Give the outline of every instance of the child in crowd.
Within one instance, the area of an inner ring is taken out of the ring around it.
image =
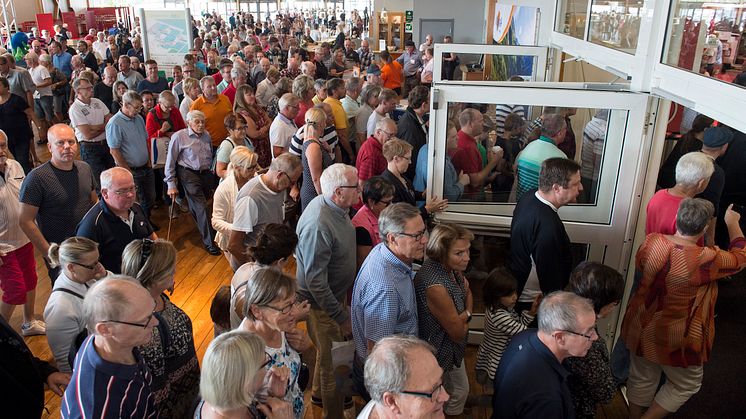
[[[216,337],[223,333],[231,330],[229,313],[230,307],[230,299],[231,295],[230,286],[225,285],[219,288],[211,303],[210,310],[210,316],[213,322],[214,330],[214,337]]]
[[[518,298],[516,281],[509,269],[502,267],[498,267],[489,274],[483,287],[483,297],[486,309],[485,315],[484,338],[478,349],[476,365],[476,373],[477,381],[487,389],[492,389],[495,375],[502,355],[513,336],[525,330],[534,319],[541,300],[541,294],[536,298],[530,310],[525,310],[520,314],[514,311],[514,307]]]

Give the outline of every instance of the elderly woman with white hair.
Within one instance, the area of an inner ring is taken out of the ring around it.
[[[280,393],[284,392],[287,381],[287,370],[275,368],[268,373],[265,368],[271,361],[265,350],[265,342],[255,334],[240,330],[235,330],[220,335],[213,340],[208,347],[203,359],[203,368],[200,384],[201,399],[194,413],[194,419],[241,418],[257,419],[263,416],[270,419],[288,419],[293,417],[293,410],[291,404],[281,399]],[[262,397],[262,401],[258,402],[258,396]]]
[[[730,250],[722,250],[714,246],[703,247],[699,244],[713,215],[714,207],[710,202],[697,198],[686,198],[680,203],[676,217],[676,230],[674,234],[653,233],[648,235],[636,254],[636,268],[642,275],[638,288],[630,299],[622,325],[621,334],[631,355],[630,373],[627,383],[627,394],[630,404],[630,418],[640,418],[645,410],[645,418],[661,418],[675,412],[700,390],[703,377],[703,365],[710,359],[715,335],[714,309],[718,293],[717,280],[735,274],[746,267],[746,240],[739,225],[740,215],[729,207],[724,216],[730,239]],[[666,376],[665,384],[659,387],[661,374]]]
[[[227,174],[216,190],[213,199],[212,225],[216,232],[215,241],[224,254],[234,272],[239,268],[239,262],[231,254],[229,250],[229,240],[232,228],[235,201],[239,190],[254,176],[258,167],[256,154],[243,145],[234,147],[230,155],[230,170],[226,170]],[[233,119],[242,124],[244,120],[236,118],[234,114],[230,114],[227,119],[233,115]]]

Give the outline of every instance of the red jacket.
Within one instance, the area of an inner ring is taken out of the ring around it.
[[[146,118],[146,129],[149,139],[158,136],[158,131],[165,120],[159,104],[157,104],[152,110],[147,113]],[[187,128],[177,106],[175,106],[170,110],[169,122],[172,127],[170,132],[174,133],[182,129]]]

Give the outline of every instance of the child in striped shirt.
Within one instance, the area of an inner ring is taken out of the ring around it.
[[[519,315],[514,309],[517,299],[517,283],[511,272],[507,268],[499,267],[489,273],[483,288],[483,294],[486,310],[485,315],[484,338],[478,349],[476,365],[476,380],[490,390],[493,386],[493,381],[502,355],[513,336],[528,328],[529,324],[534,320],[542,295],[537,296],[530,310],[525,310]]]

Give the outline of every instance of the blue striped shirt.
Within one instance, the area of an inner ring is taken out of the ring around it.
[[[518,156],[516,160],[518,179],[516,190],[516,202],[518,202],[523,194],[529,190],[538,188],[538,183],[541,167],[544,160],[555,157],[566,158],[566,155],[554,144],[553,140],[542,135],[540,138],[528,144]]]
[[[61,406],[61,418],[154,418],[158,416],[154,396],[151,391],[152,376],[136,348],[132,350],[137,364],[130,365],[116,364],[102,359],[93,346],[95,335],[91,335],[86,338],[77,354],[70,382],[64,394]]]
[[[352,297],[352,328],[357,356],[364,360],[367,356],[367,340],[376,342],[385,337],[397,334],[418,335],[418,318],[415,292],[413,283],[414,273],[411,266],[404,263],[388,249],[384,243],[380,243],[373,248],[363,264],[354,285]]]

